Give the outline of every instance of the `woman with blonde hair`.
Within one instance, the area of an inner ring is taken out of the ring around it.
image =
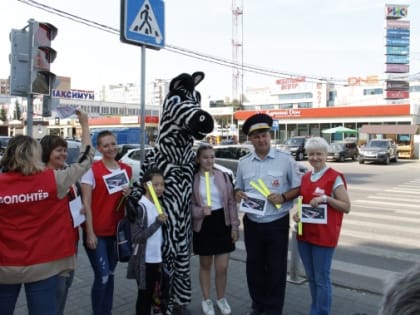
[[[56,288],[59,274],[65,271],[74,269],[75,261],[75,243],[73,226],[67,198],[68,189],[73,184],[88,170],[93,160],[94,150],[91,150],[91,142],[88,130],[88,117],[86,113],[80,111],[76,111],[80,123],[87,132],[82,133],[82,143],[81,156],[78,163],[73,164],[64,170],[56,170],[45,167],[41,160],[41,146],[38,141],[29,136],[19,135],[11,139],[0,163],[3,171],[0,177],[0,308],[3,315],[12,315],[23,283],[25,287],[28,311],[32,315],[56,315]]]

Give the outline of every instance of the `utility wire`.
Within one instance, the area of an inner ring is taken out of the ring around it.
[[[222,66],[223,66],[261,75],[278,78],[282,78],[305,77],[306,82],[325,83],[333,83],[339,85],[348,85],[347,79],[303,74],[275,70],[249,64],[239,64],[227,59],[210,55],[169,44],[165,44],[164,49],[171,52]],[[86,19],[81,17],[52,7],[33,0],[16,0],[28,5],[62,17],[87,26],[94,28],[116,35],[120,36],[120,30],[91,20]],[[415,78],[418,74],[417,72],[413,77]],[[382,78],[380,81],[384,81]]]
[[[168,51],[193,58],[207,62],[241,70],[244,71],[277,78],[305,77],[306,81],[313,82],[326,82],[342,84],[346,84],[346,79],[337,79],[330,77],[323,77],[312,75],[307,75],[283,71],[279,71],[248,64],[241,64],[235,63],[230,60],[213,56],[185,48],[180,47],[173,45],[167,44],[162,48]],[[86,19],[59,9],[57,9],[34,0],[16,0],[28,5],[65,18],[81,24],[107,32],[116,35],[120,36],[120,30],[91,20]]]

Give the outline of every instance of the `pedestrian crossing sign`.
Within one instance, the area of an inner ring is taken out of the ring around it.
[[[165,46],[164,11],[164,0],[121,0],[121,14],[120,37],[120,41],[159,50]]]

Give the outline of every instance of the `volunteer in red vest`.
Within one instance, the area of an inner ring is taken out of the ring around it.
[[[82,178],[81,182],[83,203],[86,214],[86,223],[84,227],[83,243],[94,272],[94,280],[91,292],[92,311],[94,315],[110,315],[112,311],[114,283],[114,271],[117,265],[116,242],[115,234],[118,221],[124,217],[124,204],[121,200],[130,193],[129,180],[132,175],[131,167],[115,160],[118,151],[116,137],[109,131],[105,130],[98,133],[97,138],[97,149],[103,155],[102,159],[93,163],[91,168]]]
[[[66,140],[57,135],[45,135],[40,141],[42,149],[42,161],[47,166],[45,167],[58,170],[67,168],[66,160],[68,156],[68,144]],[[79,183],[77,182],[70,187],[68,194],[68,201],[66,206],[72,209],[76,216],[73,220],[74,231],[75,235],[76,253],[77,254],[78,243],[79,239],[79,226],[84,217],[81,200],[81,188]],[[56,297],[57,295],[57,310],[56,315],[63,315],[69,289],[72,283],[74,276],[74,270],[66,271],[60,274],[58,278]],[[82,132],[87,132],[89,135],[89,130],[82,130]]]
[[[326,315],[331,314],[332,290],[330,274],[333,255],[337,245],[342,224],[343,214],[349,212],[351,205],[347,190],[347,185],[344,175],[326,165],[328,150],[328,143],[321,137],[308,138],[305,147],[309,162],[314,169],[303,176],[300,190],[305,208],[302,215],[306,222],[302,224],[302,234],[297,236],[299,253],[304,266],[310,289],[312,300],[310,315]],[[299,218],[295,213],[294,220],[299,223]]]
[[[54,170],[45,167],[41,160],[41,147],[38,141],[29,136],[19,135],[11,139],[0,163],[3,171],[0,175],[0,311],[2,315],[12,315],[23,283],[27,300],[28,313],[32,315],[56,315],[56,289],[59,274],[67,270],[73,270],[75,266],[75,241],[71,215],[69,210],[67,194],[70,186],[76,182],[89,168],[92,162],[94,154],[88,130],[88,117],[86,113],[80,111],[76,111],[80,123],[85,131],[82,135],[81,159],[64,170]]]

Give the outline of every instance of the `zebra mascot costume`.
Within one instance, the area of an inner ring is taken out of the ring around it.
[[[157,167],[164,173],[165,189],[163,199],[163,207],[169,218],[163,228],[164,241],[163,250],[163,264],[169,278],[169,300],[167,305],[166,314],[190,314],[186,307],[191,301],[191,289],[190,266],[191,219],[190,200],[192,193],[193,174],[195,165],[195,154],[193,150],[194,139],[201,139],[213,130],[214,123],[211,115],[200,108],[201,98],[200,93],[194,89],[204,78],[204,72],[196,72],[191,75],[183,73],[176,77],[170,82],[169,91],[163,104],[159,129],[159,133],[157,137],[155,148],[148,153],[142,166],[140,179],[144,171],[152,167]]]

